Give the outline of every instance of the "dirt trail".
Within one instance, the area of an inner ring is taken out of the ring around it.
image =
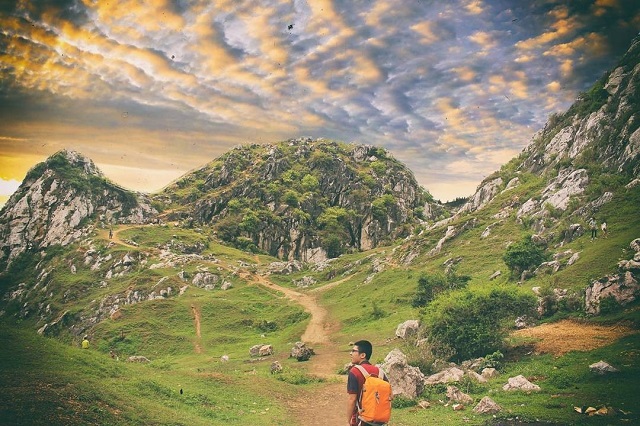
[[[120,245],[132,248],[137,248],[136,246],[129,244],[124,241],[119,237],[119,232],[127,230],[135,227],[144,226],[142,225],[127,225],[123,226],[119,226],[111,229],[112,234],[110,235],[110,229],[100,229],[98,232],[98,236],[103,239],[108,240]]]
[[[191,305],[191,309],[194,317],[194,322],[197,340],[194,343],[194,349],[196,353],[202,353],[201,336],[201,316],[200,311],[195,305]]]
[[[305,294],[273,283],[264,276],[245,273],[242,277],[267,288],[279,291],[289,299],[301,305],[312,316],[308,325],[300,340],[313,347],[316,355],[312,356],[307,365],[311,374],[325,378],[325,382],[318,388],[311,390],[301,390],[294,400],[285,400],[281,401],[295,417],[300,419],[299,425],[310,426],[326,426],[343,424],[345,420],[346,390],[346,377],[337,374],[338,369],[349,361],[347,349],[340,350],[337,343],[331,340],[331,335],[339,329],[339,323],[329,321],[327,310],[318,303],[316,293],[340,284],[343,280],[331,284],[322,288],[315,289],[314,294]]]

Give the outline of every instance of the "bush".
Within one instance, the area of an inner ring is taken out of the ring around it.
[[[528,314],[532,315],[536,305],[536,298],[532,295],[519,293],[516,289],[508,288],[497,288],[487,291],[479,292],[461,291],[451,292],[445,297],[439,297],[430,305],[431,309],[423,320],[429,341],[453,349],[454,353],[451,359],[458,361],[479,357],[488,353],[493,353],[501,348],[508,331],[507,320],[519,316]]]
[[[511,273],[512,277],[519,277],[522,272],[532,267],[537,266],[544,262],[548,258],[544,250],[533,243],[530,236],[527,236],[520,242],[510,245],[507,249],[503,257],[504,261]]]

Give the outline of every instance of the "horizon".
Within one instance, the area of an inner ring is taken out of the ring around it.
[[[579,2],[507,3],[496,0],[458,0],[446,3],[414,1],[399,5],[387,0],[362,3],[329,0],[280,2],[222,2],[214,7],[201,2],[141,5],[124,1],[94,4],[60,0],[46,5],[23,3],[0,6],[1,39],[6,47],[0,61],[4,73],[0,85],[0,205],[4,204],[31,168],[61,149],[76,150],[92,160],[111,181],[133,191],[155,193],[178,178],[242,144],[266,144],[305,136],[383,147],[412,171],[420,185],[442,202],[471,196],[482,180],[520,153],[554,113],[564,112],[582,91],[588,90],[626,51],[640,29],[640,4],[631,0],[584,0]]]

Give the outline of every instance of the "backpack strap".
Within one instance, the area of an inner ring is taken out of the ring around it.
[[[354,365],[361,373],[365,379],[373,374],[370,374],[363,366],[359,365],[355,364],[357,365]],[[385,374],[383,370],[379,367],[377,367],[378,369],[378,374],[373,376],[379,377],[381,379],[385,380]]]

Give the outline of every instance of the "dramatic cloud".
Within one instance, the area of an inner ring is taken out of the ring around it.
[[[640,4],[632,0],[596,0],[528,2],[493,0],[418,1],[276,0],[251,1],[157,0],[153,2],[80,0],[37,2],[22,0],[0,7],[0,197],[8,195],[33,165],[62,148],[75,149],[92,158],[111,179],[131,189],[155,192],[182,174],[209,161],[238,144],[275,142],[302,135],[383,146],[412,169],[421,184],[442,201],[472,194],[481,179],[518,154],[551,113],[562,111],[616,62],[640,28]]]

